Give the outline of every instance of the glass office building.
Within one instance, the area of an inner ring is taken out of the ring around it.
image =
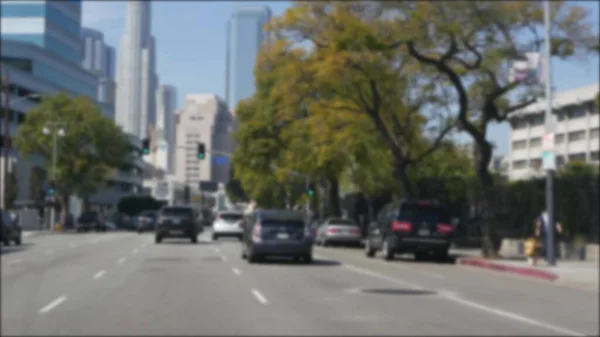
[[[258,6],[254,7],[248,7],[239,9],[234,12],[228,23],[227,32],[226,87],[226,101],[229,108],[233,113],[238,102],[243,99],[251,97],[255,92],[254,70],[256,59],[260,46],[267,41],[267,35],[264,31],[264,25],[272,18],[271,10],[266,6]]]
[[[1,23],[1,39],[31,43],[43,48],[61,58],[75,64],[80,65],[82,56],[80,39],[81,29],[81,0],[57,1],[4,1],[0,3]]]

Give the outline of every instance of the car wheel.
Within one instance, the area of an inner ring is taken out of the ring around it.
[[[414,256],[416,261],[423,261],[427,260],[428,256],[428,254],[423,252],[418,252],[414,254]]]
[[[257,263],[259,261],[259,257],[255,254],[253,253],[249,253],[247,256],[247,260],[249,264]]]
[[[218,235],[213,234],[212,237],[212,241],[217,241],[218,239]]]
[[[22,242],[22,238],[20,233],[15,239],[14,241],[15,245],[20,246]]]
[[[193,236],[190,238],[192,243],[194,244],[198,242],[197,236]]]
[[[373,258],[374,257],[376,252],[374,248],[373,248],[369,239],[365,240],[364,248],[365,250],[365,256],[369,258]]]
[[[239,235],[241,236],[238,236],[238,239],[240,242],[243,241],[243,236]]]
[[[8,239],[3,239],[2,241],[5,246],[10,246],[10,240]]]
[[[242,248],[241,253],[241,259],[246,259],[247,257],[247,256]]]
[[[158,235],[156,235],[155,238],[155,243],[161,243],[162,239],[162,237]]]
[[[449,253],[447,250],[445,250],[436,252],[434,256],[436,261],[439,262],[447,262],[449,259],[450,258]]]
[[[325,239],[321,242],[323,247],[329,247],[330,245],[330,243]]]
[[[394,253],[390,248],[389,240],[390,239],[386,238],[383,243],[382,251],[383,255],[383,259],[386,261],[389,261],[394,259]]]

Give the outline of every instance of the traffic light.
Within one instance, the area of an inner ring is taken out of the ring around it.
[[[144,155],[146,155],[150,154],[150,140],[146,138],[142,140],[142,151]]]
[[[198,143],[197,146],[197,158],[201,160],[205,158],[206,154],[206,148],[204,143]]]
[[[310,197],[314,196],[315,192],[315,188],[314,184],[310,183],[306,193]]]
[[[55,187],[55,183],[52,181],[50,181],[48,185],[47,195],[51,197],[54,196],[54,195],[56,191]]]

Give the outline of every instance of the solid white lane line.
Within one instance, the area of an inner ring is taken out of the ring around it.
[[[266,298],[257,290],[256,289],[252,289],[251,291],[252,293],[258,301],[262,304],[267,304],[268,302]]]
[[[22,262],[22,260],[18,259],[8,262],[8,265],[16,265]]]
[[[100,270],[102,271],[98,271],[93,277],[95,279],[97,279],[101,277],[105,274],[106,271],[104,270]]]
[[[47,305],[40,309],[39,313],[42,314],[46,313],[50,311],[59,305],[63,302],[66,301],[67,297],[63,295],[64,296],[59,297]]]
[[[238,269],[234,267],[235,268],[232,268],[233,273],[239,276],[241,273],[242,272]]]
[[[127,260],[123,257],[119,259],[118,262],[120,264],[122,264]]]
[[[132,253],[134,254],[134,255],[138,253],[138,249],[133,249]]]
[[[570,330],[555,326],[516,314],[505,311],[467,300],[459,297],[453,294],[445,294],[444,297],[451,300],[461,304],[475,308],[495,315],[500,316],[543,328],[561,334],[573,336],[585,336],[585,334],[580,333]]]
[[[524,323],[543,328],[552,331],[573,336],[585,336],[583,334],[546,323],[542,322],[523,316],[467,300],[459,297],[454,293],[450,291],[442,291],[437,293],[442,298],[492,314],[498,316],[515,320]],[[400,280],[365,269],[350,265],[342,265],[348,269],[360,273],[384,280],[404,286],[410,287],[416,290],[425,290],[425,288]]]

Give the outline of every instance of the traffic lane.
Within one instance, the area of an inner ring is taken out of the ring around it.
[[[70,335],[257,335],[286,333],[289,326],[304,326],[306,333],[317,334],[320,330],[311,329],[310,323],[292,314],[287,309],[277,310],[264,301],[262,294],[263,289],[258,289],[235,273],[229,262],[212,249],[212,243],[202,240],[197,244],[192,244],[187,240],[166,240],[159,244],[152,244],[126,266],[110,269],[101,282],[89,283],[87,288],[69,295],[69,299],[61,305],[44,316],[43,329],[51,334]]]
[[[597,293],[567,287],[547,281],[509,276],[502,273],[458,266],[451,263],[417,262],[410,258],[402,257],[393,261],[384,261],[379,256],[371,259],[365,257],[363,251],[349,248],[318,248],[314,251],[329,258],[336,258],[342,261],[415,284],[421,284],[427,287],[444,287],[450,291],[459,294],[466,299],[490,308],[498,309],[551,325],[556,325],[567,330],[589,334],[599,334],[599,306]],[[572,314],[575,309],[578,315]]]
[[[100,272],[117,263],[118,259],[129,254],[135,254],[134,250],[141,250],[145,243],[143,238],[131,237],[131,238],[104,242],[75,249],[63,249],[50,256],[42,255],[37,259],[16,266],[3,268],[1,284],[2,294],[2,332],[7,335],[34,334],[44,334],[45,329],[38,330],[37,326],[32,323],[32,319],[38,316],[41,309],[70,292],[80,288],[87,282],[94,280]]]
[[[444,287],[422,287],[391,278],[381,277],[366,270],[318,254],[313,264],[309,265],[296,264],[287,260],[274,260],[256,264],[249,264],[240,258],[240,245],[235,243],[222,244],[216,249],[234,263],[243,278],[264,290],[263,294],[277,310],[292,310],[296,316],[303,317],[312,325],[321,326],[320,334],[351,335],[389,335],[408,334],[412,335],[467,334],[497,335],[501,334],[514,335],[564,335],[564,331],[558,331],[526,322],[518,321],[499,314],[491,314],[471,305],[465,305],[461,298]],[[303,334],[302,327],[297,330],[289,329],[287,334]]]

